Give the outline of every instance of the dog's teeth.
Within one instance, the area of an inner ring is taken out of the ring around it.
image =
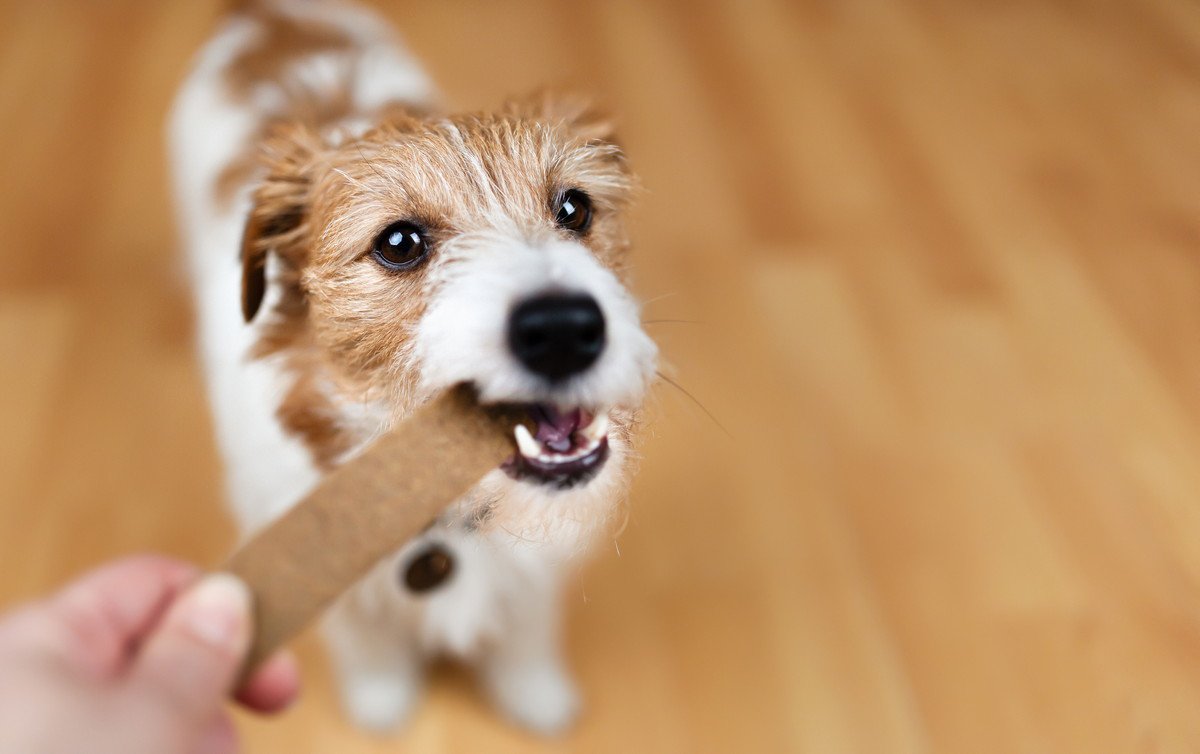
[[[610,424],[608,413],[604,412],[597,415],[589,426],[583,431],[586,436],[595,443],[606,437]]]
[[[528,457],[535,458],[539,457],[542,453],[540,445],[533,437],[526,426],[522,424],[517,424],[514,430],[516,441],[521,454]]]

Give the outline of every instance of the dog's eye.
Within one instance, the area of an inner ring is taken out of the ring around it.
[[[575,233],[581,234],[586,232],[591,223],[593,213],[591,198],[585,193],[576,189],[572,189],[563,193],[557,203],[555,220],[558,226]]]
[[[390,269],[403,270],[412,268],[424,259],[428,251],[428,244],[421,228],[411,222],[401,221],[389,226],[376,238],[372,253],[377,262]]]

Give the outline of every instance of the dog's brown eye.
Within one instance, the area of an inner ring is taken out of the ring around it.
[[[592,202],[586,193],[576,189],[572,189],[563,193],[559,199],[556,210],[556,223],[561,227],[572,232],[581,234],[585,232],[591,224],[592,216]]]
[[[424,259],[428,251],[428,244],[421,228],[411,222],[401,221],[388,226],[376,239],[372,253],[377,262],[390,269],[401,270],[412,268]]]

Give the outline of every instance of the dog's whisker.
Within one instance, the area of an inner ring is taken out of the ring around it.
[[[732,434],[728,430],[715,416],[709,409],[690,392],[677,382],[666,375],[660,370],[655,370],[656,375],[663,381],[678,390],[700,409],[707,417],[711,421],[730,439],[734,439]]]
[[[643,306],[648,306],[653,303],[678,295],[679,291],[671,291],[651,298],[641,302]]]
[[[362,144],[357,144],[356,147],[358,153],[364,164],[379,178],[386,184],[390,183],[392,179],[387,177],[381,172],[379,170],[371,159],[367,157],[363,149]]]

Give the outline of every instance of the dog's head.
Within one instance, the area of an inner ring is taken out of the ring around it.
[[[247,320],[263,318],[262,352],[280,353],[299,373],[286,406],[296,430],[326,442],[340,453],[395,421],[436,392],[461,382],[473,383],[483,401],[527,404],[538,431],[517,430],[518,452],[506,467],[507,483],[543,489],[585,488],[601,476],[610,456],[623,454],[628,424],[653,375],[657,349],[641,328],[638,307],[623,283],[627,246],[623,218],[632,190],[633,178],[606,122],[586,108],[541,96],[509,105],[497,113],[431,118],[394,114],[366,133],[339,141],[297,125],[280,129],[266,141],[268,173],[256,191],[243,247],[243,309]]]

